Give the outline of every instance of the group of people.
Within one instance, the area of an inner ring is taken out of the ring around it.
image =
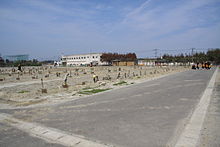
[[[206,63],[203,63],[199,64],[201,63],[194,64],[192,65],[192,69],[196,69],[194,70],[199,69],[200,69],[200,67],[203,69],[208,69],[206,70],[211,69],[211,63],[209,62],[204,62]]]

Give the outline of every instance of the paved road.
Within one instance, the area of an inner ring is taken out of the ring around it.
[[[159,79],[138,84],[92,96],[76,100],[63,104],[44,108],[40,108],[20,110],[2,110],[0,112],[9,113],[20,119],[36,122],[47,126],[71,133],[81,135],[90,140],[98,141],[116,146],[127,147],[160,146],[173,145],[187,122],[205,89],[215,69],[209,70],[189,71],[176,74],[165,77]]]
[[[10,126],[4,123],[0,123],[0,146],[3,147],[42,147],[46,146],[51,147],[62,147],[62,145],[58,144],[51,143],[43,141],[42,140],[35,137],[33,137],[26,133],[22,132],[21,131]]]

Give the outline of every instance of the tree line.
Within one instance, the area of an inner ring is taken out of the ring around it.
[[[208,61],[213,63],[214,64],[218,64],[219,66],[220,62],[220,50],[218,47],[217,49],[213,49],[206,52],[202,52],[196,53],[192,55],[183,54],[175,55],[164,54],[162,57],[163,60],[167,62],[177,62],[186,63],[190,62],[199,63],[204,63]]]
[[[116,53],[103,53],[101,57],[101,61],[104,62],[108,62],[106,63],[112,64],[112,62],[116,60],[119,61],[136,61],[137,59],[137,57],[135,53],[120,54]]]
[[[42,62],[39,62],[39,61],[35,59],[26,61],[26,60],[13,61],[7,60],[9,59],[3,60],[1,57],[0,59],[0,67],[17,67],[19,64],[23,66],[41,66],[42,64]]]

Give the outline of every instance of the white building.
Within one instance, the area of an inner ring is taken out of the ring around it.
[[[73,66],[89,65],[102,65],[105,63],[101,62],[101,57],[102,53],[92,53],[90,54],[86,54],[70,55],[66,55],[61,57],[61,59],[62,65]]]

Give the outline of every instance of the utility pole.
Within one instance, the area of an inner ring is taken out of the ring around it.
[[[155,59],[157,59],[157,54],[159,49],[153,49],[153,50],[155,53]]]
[[[194,62],[194,56],[193,58],[195,48],[192,48],[191,57],[192,55],[192,62]]]
[[[89,51],[89,57],[90,55],[89,60],[90,62],[91,60],[90,61],[91,55],[91,47]]]

